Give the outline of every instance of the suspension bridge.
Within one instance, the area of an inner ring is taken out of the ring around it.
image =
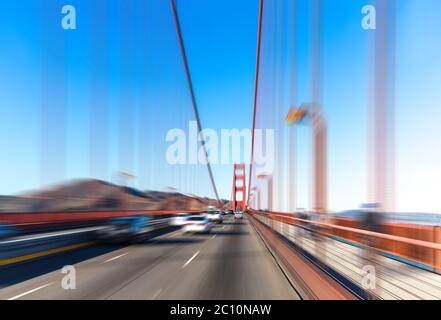
[[[0,240],[0,299],[230,299],[317,299],[340,300],[376,299],[441,299],[441,226],[439,222],[419,223],[398,220],[395,215],[395,161],[394,146],[396,1],[377,1],[377,29],[369,38],[369,118],[367,122],[369,180],[366,187],[369,205],[358,212],[374,219],[352,216],[342,217],[331,214],[328,163],[329,130],[332,126],[323,96],[323,74],[325,33],[323,29],[324,5],[322,0],[311,0],[308,9],[308,81],[309,94],[307,100],[301,101],[296,89],[306,81],[298,75],[296,30],[301,13],[297,1],[259,0],[256,20],[254,72],[251,114],[251,142],[248,149],[250,161],[231,164],[232,185],[231,190],[221,190],[225,184],[219,184],[211,160],[212,153],[203,123],[204,108],[200,102],[184,30],[184,17],[179,13],[186,1],[170,0],[166,18],[172,20],[172,43],[179,53],[174,62],[182,72],[180,92],[172,92],[182,100],[176,112],[168,110],[149,113],[141,96],[139,106],[135,108],[137,98],[124,88],[133,84],[134,78],[142,78],[144,70],[135,69],[133,60],[149,55],[145,46],[138,50],[134,45],[139,33],[121,32],[121,93],[118,110],[120,179],[131,198],[118,208],[49,210],[40,209],[0,212],[0,221],[29,232],[23,235]],[[211,233],[192,237],[185,235],[171,222],[183,213],[197,215],[204,211],[200,208],[179,207],[183,202],[175,201],[173,209],[155,208],[145,209],[137,197],[152,200],[134,189],[137,178],[154,186],[155,178],[174,192],[185,189],[194,201],[203,201],[196,194],[204,194],[219,211],[245,212],[242,220],[226,213],[222,224],[215,224]],[[111,152],[106,114],[111,112],[105,102],[111,95],[94,84],[98,76],[92,80],[90,101],[89,170],[105,180],[110,161],[103,161]],[[162,139],[161,134],[174,125],[178,127],[192,120],[196,121],[197,137],[203,164],[192,166],[170,166],[156,156],[157,145],[148,142]],[[145,215],[154,216],[155,227],[144,243],[101,245],[94,237],[104,222],[110,219]],[[52,180],[52,167],[64,168],[67,154],[60,146],[63,129],[49,126],[46,118],[43,122],[42,180]],[[310,138],[309,186],[301,186],[298,178],[298,127],[307,128]],[[67,109],[57,104],[57,113],[48,92],[56,80],[43,76],[44,115],[50,114],[64,125]],[[274,148],[273,170],[265,171],[256,159],[257,149]],[[59,271],[66,265],[74,266],[76,273],[76,290],[65,290],[61,284],[66,274]],[[104,24],[96,27],[91,45],[93,53],[108,40]],[[92,54],[89,62],[97,73],[106,68],[105,61],[111,57]],[[258,145],[256,129],[274,128],[275,138]],[[129,0],[120,22],[123,30],[132,23],[133,3]],[[308,190],[310,202],[307,210],[298,210],[298,193],[301,188]],[[76,204],[69,194],[60,194],[57,202]],[[43,54],[43,64],[49,65],[50,56]],[[139,147],[137,162],[133,152],[137,142]],[[91,3],[91,12],[102,15],[97,8]],[[133,173],[138,161],[139,177]],[[232,194],[230,199],[222,199],[222,194]],[[47,200],[49,196],[42,194],[38,200]],[[52,159],[55,151],[64,154]]]

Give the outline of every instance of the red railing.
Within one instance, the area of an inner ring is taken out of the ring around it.
[[[326,234],[335,236],[361,244],[367,245],[368,241],[367,238],[374,239],[373,245],[371,240],[369,244],[382,251],[407,259],[423,263],[432,268],[436,272],[441,273],[441,228],[438,226],[426,226],[408,225],[387,223],[383,224],[384,233],[373,232],[357,228],[361,223],[351,219],[336,219],[331,222],[319,222],[301,219],[289,215],[285,213],[268,213],[252,212],[252,214],[257,214],[292,225],[314,225],[320,227],[320,231]]]
[[[54,212],[44,212],[22,213],[0,213],[0,221],[20,226],[20,225],[43,224],[52,224],[82,222],[102,220],[118,217],[122,217],[142,214],[161,215],[170,215],[180,213],[194,213],[201,212],[201,210],[123,210],[119,211],[98,211]]]

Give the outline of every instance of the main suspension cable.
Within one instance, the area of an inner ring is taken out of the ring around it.
[[[203,134],[201,122],[195,96],[194,91],[192,80],[189,68],[187,57],[182,34],[181,26],[178,14],[175,0],[171,0],[171,4],[179,42],[181,54],[183,61],[187,82],[190,93],[193,108],[197,124],[198,129],[198,133],[200,137],[206,161],[206,163],[209,175],[214,193],[220,207],[223,207],[223,203],[221,201],[219,197],[214,178],[211,165],[209,159],[207,149],[205,143],[205,138]]]
[[[256,122],[257,104],[259,85],[260,65],[261,45],[262,23],[263,17],[264,1],[260,0],[259,5],[258,30],[257,42],[256,53],[256,66],[255,73],[254,96],[253,108],[252,127],[252,133],[251,152],[249,174],[247,203],[247,207],[248,206],[250,199],[251,184],[253,164],[254,158],[254,150],[255,132]]]

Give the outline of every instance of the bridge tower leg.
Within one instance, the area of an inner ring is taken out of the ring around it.
[[[245,164],[234,164],[233,183],[233,192],[232,196],[233,210],[241,209],[246,212],[247,207],[245,195],[246,195],[245,176]]]

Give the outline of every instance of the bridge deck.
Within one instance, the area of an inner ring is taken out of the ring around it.
[[[281,271],[275,261],[253,229],[246,221],[236,221],[229,219],[222,225],[216,225],[211,234],[195,236],[183,235],[181,231],[165,234],[145,243],[126,246],[98,245],[68,253],[21,265],[0,272],[0,299],[92,299],[179,299],[226,299],[230,300],[253,299],[300,299],[298,295]],[[61,285],[64,275],[60,272],[63,265],[73,265],[76,270],[76,290],[64,290]],[[42,271],[40,277],[33,274],[38,271]],[[43,272],[44,268],[54,270],[50,272]],[[26,274],[30,274],[27,280],[23,281]]]

